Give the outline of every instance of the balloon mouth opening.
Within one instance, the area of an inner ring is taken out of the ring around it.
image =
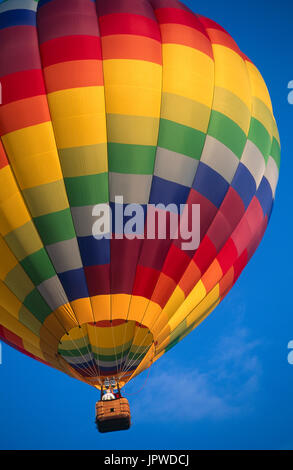
[[[122,385],[129,380],[150,349],[153,343],[153,336],[148,327],[135,321],[129,320],[116,319],[111,321],[101,321],[93,323],[85,323],[70,330],[62,337],[58,349],[58,353],[81,378],[92,385],[100,386],[104,381],[106,377],[113,377]]]

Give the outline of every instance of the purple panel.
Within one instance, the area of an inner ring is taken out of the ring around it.
[[[37,24],[40,44],[55,38],[74,35],[82,35],[99,36],[99,30],[97,17],[95,3],[89,0],[85,1],[75,0],[66,0],[58,1],[56,0],[48,3],[38,10],[37,17]]]
[[[156,21],[154,13],[149,1],[147,0],[98,0],[96,1],[98,13],[99,11],[99,16],[103,16],[108,14],[119,13],[125,13],[136,14],[144,16]]]
[[[41,69],[40,55],[38,49],[38,40],[36,28],[32,26],[18,26],[0,30],[0,45],[5,43],[5,47],[1,47],[0,76],[3,76],[22,71],[37,69]]]

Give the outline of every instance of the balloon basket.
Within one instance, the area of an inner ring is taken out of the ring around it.
[[[119,398],[114,400],[104,401],[101,400],[96,403],[96,423],[98,431],[102,433],[124,430],[130,429],[131,423],[131,416],[129,404],[128,400],[125,398]]]

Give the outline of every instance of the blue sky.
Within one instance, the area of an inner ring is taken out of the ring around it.
[[[2,344],[2,364],[0,368],[0,449],[293,449],[292,425],[293,421],[293,366],[288,363],[288,344],[293,338],[293,319],[291,303],[293,259],[291,245],[293,224],[291,216],[293,160],[293,106],[288,103],[288,84],[293,78],[292,36],[293,8],[287,1],[249,0],[241,4],[231,0],[185,1],[194,11],[214,19],[230,32],[242,50],[255,62],[265,79],[269,88],[280,133],[282,146],[281,171],[275,206],[270,224],[261,245],[229,295],[204,323],[153,366],[148,377],[145,373],[127,387],[133,416],[133,426],[130,431],[103,435],[97,433],[94,423],[94,409],[97,393],[87,386],[24,356],[7,346]],[[145,383],[147,377],[147,383],[140,393],[131,395]]]

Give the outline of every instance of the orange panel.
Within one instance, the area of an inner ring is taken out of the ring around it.
[[[191,260],[191,261],[180,281],[178,286],[182,289],[186,296],[190,293],[191,289],[195,286],[200,279],[201,277],[201,272],[200,270],[193,260]]]
[[[50,121],[50,115],[46,96],[42,95],[34,97],[10,103],[0,107],[0,135],[4,135],[11,132],[27,127]]]
[[[153,39],[141,36],[127,35],[120,35],[106,36],[102,38],[103,60],[112,59],[123,59],[144,60],[156,63],[160,65],[162,64],[162,55],[161,44]]]
[[[103,76],[102,61],[98,60],[81,60],[79,61],[74,61],[55,64],[44,69],[44,75],[45,73],[47,92],[50,93],[60,90],[83,87],[94,86],[103,86]]]

